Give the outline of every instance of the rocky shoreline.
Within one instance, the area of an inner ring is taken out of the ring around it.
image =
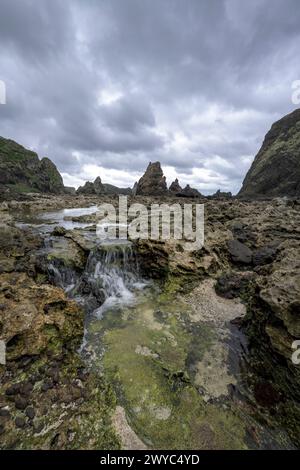
[[[299,439],[299,368],[291,362],[292,342],[300,337],[298,321],[300,275],[299,256],[300,244],[299,203],[283,199],[275,199],[271,201],[249,202],[234,200],[205,200],[205,244],[202,250],[187,252],[183,250],[180,241],[153,242],[141,240],[134,245],[142,272],[155,278],[160,287],[161,311],[179,297],[191,308],[190,319],[185,321],[177,312],[168,328],[174,328],[172,335],[182,341],[191,327],[201,320],[210,329],[218,317],[219,308],[233,310],[227,321],[246,336],[247,354],[241,353],[246,371],[235,380],[231,374],[221,372],[206,378],[205,354],[198,359],[197,374],[193,364],[172,372],[187,378],[186,392],[198,408],[198,398],[194,395],[198,383],[203,385],[200,391],[201,402],[211,417],[204,421],[200,410],[199,419],[201,424],[193,443],[203,448],[231,446],[219,437],[220,404],[214,404],[217,396],[230,398],[235,403],[234,420],[246,411],[258,424],[241,422],[240,437],[232,443],[232,448],[262,448],[265,444],[260,436],[260,425],[269,427],[276,435],[287,435],[279,439],[278,446],[297,446]],[[44,257],[40,254],[44,244],[43,236],[29,227],[20,226],[18,214],[35,215],[39,212],[69,207],[86,207],[101,204],[105,198],[93,197],[62,197],[33,195],[22,201],[9,201],[1,204],[1,290],[0,295],[1,337],[7,344],[7,365],[1,367],[0,448],[118,448],[128,441],[116,427],[115,409],[120,400],[110,370],[123,365],[113,359],[122,351],[108,352],[104,360],[106,372],[102,373],[88,366],[78,351],[84,332],[84,313],[81,306],[69,297],[45,268]],[[53,230],[51,261],[66,272],[82,273],[93,243],[92,238],[86,241],[81,228],[69,230]],[[145,336],[154,327],[145,323],[144,343],[138,346],[134,358],[160,363],[154,367],[164,368],[164,354],[159,345],[153,353],[147,344],[151,345],[154,338]],[[169,436],[159,441],[154,427],[149,435],[141,433],[141,415],[130,416],[127,408],[127,416],[137,436],[150,447],[161,447],[169,441],[174,448],[181,444]],[[138,317],[131,330],[120,330],[110,326],[105,336],[107,344],[126,344],[125,332],[141,331]],[[217,363],[229,355],[212,342],[210,353]],[[187,354],[200,346],[189,339],[183,348],[178,366]],[[81,217],[92,235],[95,228],[96,214]],[[95,295],[90,308],[101,306],[103,300]],[[138,202],[150,204],[153,198],[137,197]],[[131,391],[125,383],[120,370],[125,395]],[[234,313],[233,301],[244,307]],[[117,199],[111,195],[104,200],[116,203]],[[168,316],[163,321],[167,328],[170,313],[161,313]],[[169,408],[163,406],[167,424]],[[227,417],[228,423],[222,425],[232,427],[232,418]],[[229,303],[227,307],[221,303],[223,298]],[[117,407],[119,418],[124,416]],[[205,302],[206,295],[209,300],[207,308]],[[207,281],[212,283],[206,291]]]

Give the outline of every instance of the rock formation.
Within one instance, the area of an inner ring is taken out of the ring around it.
[[[196,189],[195,188],[191,188],[190,185],[186,185],[185,189],[181,187],[177,178],[171,184],[169,188],[170,193],[176,196],[181,197],[185,197],[189,198],[200,197],[201,193]]]
[[[138,188],[138,182],[135,182],[133,188],[132,186],[131,192],[133,196],[136,196],[137,186]]]
[[[178,195],[178,196],[182,197],[193,198],[197,197],[201,197],[201,193],[196,189],[195,188],[191,188],[190,185],[186,185]]]
[[[105,189],[104,185],[103,185],[100,177],[98,176],[93,183],[88,181],[89,182],[86,182],[84,186],[78,188],[77,190],[77,194],[92,195],[98,195],[105,194]]]
[[[232,193],[230,192],[222,192],[219,188],[213,195],[209,196],[209,198],[214,199],[219,199],[217,200],[226,199],[230,199],[232,197]]]
[[[300,109],[298,109],[274,123],[265,138],[262,146],[245,178],[242,188],[239,193],[240,197],[248,198],[279,197],[277,196],[300,197]]]
[[[164,175],[159,162],[152,163],[150,162],[145,173],[141,178],[138,183],[136,190],[136,195],[151,196],[159,196],[164,195],[168,193],[168,191],[166,183],[166,179]]]
[[[171,193],[176,195],[181,193],[182,192],[182,188],[179,183],[178,179],[176,177],[175,181],[172,182],[169,188],[169,190]]]
[[[118,194],[127,195],[131,195],[131,188],[122,188],[109,184],[106,183],[102,185],[105,187],[106,194]]]
[[[50,159],[46,158],[40,160],[36,153],[26,149],[22,146],[11,140],[0,137],[0,189],[3,191],[9,191],[17,193],[28,192],[63,193],[64,187],[62,178],[55,165]]]
[[[86,182],[84,186],[78,188],[77,190],[77,194],[88,195],[108,195],[119,194],[130,195],[131,193],[131,189],[129,188],[120,188],[116,186],[108,184],[103,184],[100,177],[98,176],[93,183],[91,182]]]

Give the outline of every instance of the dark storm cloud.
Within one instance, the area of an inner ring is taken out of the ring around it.
[[[254,0],[248,3],[237,0],[96,0],[0,0],[0,79],[6,82],[8,104],[0,106],[1,135],[12,138],[54,160],[69,184],[79,184],[84,179],[96,177],[98,172],[112,181],[132,184],[150,160],[161,160],[169,180],[177,173],[184,183],[198,185],[200,190],[209,192],[219,188],[237,190],[271,123],[294,108],[291,102],[291,82],[299,79],[298,66],[300,3],[296,0]]]
[[[68,40],[68,34],[71,28],[69,11],[64,2],[57,0],[1,0],[0,7],[0,39],[2,48],[11,48],[16,53],[28,60],[32,60],[35,62],[44,61],[45,57],[55,57],[58,52],[66,47]]]

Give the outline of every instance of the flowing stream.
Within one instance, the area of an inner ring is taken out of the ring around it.
[[[131,243],[121,240],[116,242],[95,243],[88,256],[84,269],[80,272],[51,258],[47,266],[49,279],[55,284],[64,288],[69,296],[81,304],[86,311],[85,330],[81,352],[88,366],[95,368],[109,380],[117,397],[118,405],[124,412],[132,433],[140,439],[146,447],[157,449],[175,449],[192,448],[203,449],[292,448],[291,443],[281,429],[270,429],[265,422],[256,416],[254,403],[244,378],[246,367],[247,344],[242,332],[230,321],[244,313],[244,306],[238,301],[219,298],[215,293],[212,280],[206,280],[189,294],[175,295],[172,286],[166,285],[162,290],[157,284],[144,280],[140,274],[138,259]],[[45,235],[45,254],[51,254],[58,237],[53,240],[51,233],[54,223],[70,230],[78,227],[78,222],[72,222],[69,216],[91,214],[96,208],[68,210],[66,227],[66,211],[45,214],[37,220],[21,220],[21,224],[28,224]],[[82,232],[90,238],[90,231]],[[130,442],[125,442],[126,446],[130,448]]]

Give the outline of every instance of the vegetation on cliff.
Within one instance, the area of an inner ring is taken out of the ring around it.
[[[265,138],[262,146],[245,178],[242,188],[238,194],[242,197],[274,197],[279,196],[300,197],[300,109],[298,109],[274,123]]]
[[[3,191],[11,191],[17,193],[30,192],[61,193],[65,192],[62,178],[54,163],[48,158],[39,159],[38,155],[34,152],[26,149],[14,141],[0,137],[0,189]]]

